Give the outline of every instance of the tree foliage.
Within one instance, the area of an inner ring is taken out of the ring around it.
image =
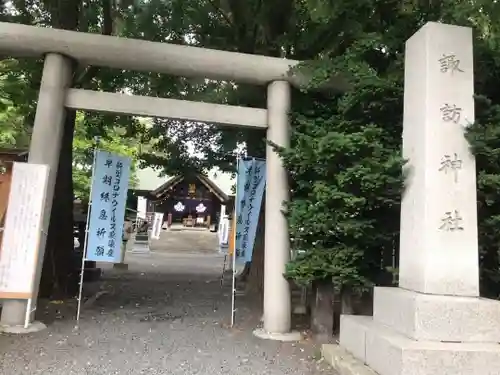
[[[85,127],[84,115],[78,112],[76,121],[75,132],[73,143],[73,179],[74,193],[75,197],[85,201],[89,199],[94,153],[94,149],[99,149],[130,157],[131,161],[131,170],[129,188],[132,189],[137,185],[137,178],[135,172],[137,168],[138,156],[140,148],[140,144],[133,139],[124,136],[126,130],[122,128],[114,128],[109,126],[105,135],[101,137],[90,138],[87,134]]]
[[[339,71],[349,72],[353,89],[344,94],[323,96],[313,93],[310,89],[297,97],[294,112],[292,148],[281,151],[293,179],[292,196],[288,209],[289,224],[294,247],[302,252],[287,266],[287,275],[300,283],[310,283],[317,280],[332,280],[336,286],[363,287],[380,281],[385,271],[381,260],[394,252],[399,232],[399,211],[403,182],[401,171],[403,163],[400,150],[400,134],[402,123],[402,98],[402,83],[397,73],[401,66],[397,62],[386,64],[380,59],[368,60],[369,53],[379,48],[383,42],[373,34],[365,39],[359,39],[340,55],[315,66],[314,73],[322,77],[325,71]]]
[[[135,173],[140,146],[134,139],[123,137],[125,130],[121,128],[109,128],[104,137],[100,137],[93,138],[88,136],[85,128],[84,115],[80,112],[77,116],[75,135],[73,141],[73,172],[72,176],[73,180],[75,197],[87,201],[89,197],[92,171],[93,152],[97,146],[100,149],[116,153],[121,155],[130,157],[132,161],[131,168],[131,173],[130,188],[133,188],[137,182]],[[30,128],[25,126],[25,119],[17,108],[7,101],[5,101],[0,112],[0,148],[15,148],[24,149],[28,147],[31,135]]]
[[[347,15],[351,16],[340,47],[329,51],[313,64],[316,85],[326,80],[331,71],[339,70],[350,75],[354,89],[342,95],[324,97],[309,91],[300,95],[299,103],[295,107],[294,140],[290,149],[281,151],[293,176],[294,186],[288,213],[294,248],[303,252],[287,266],[287,275],[297,281],[306,283],[331,278],[338,287],[390,283],[391,279],[383,276],[397,258],[399,242],[399,204],[404,182],[400,167],[404,162],[400,156],[403,100],[403,62],[405,41],[428,20],[473,27],[475,31],[475,74],[476,92],[487,97],[477,103],[477,123],[470,127],[467,136],[477,157],[480,260],[482,295],[497,296],[500,291],[497,226],[500,221],[498,206],[499,169],[498,156],[499,151],[498,134],[500,93],[498,89],[499,53],[498,26],[492,21],[500,8],[497,4],[489,2],[432,2],[418,1],[410,2],[368,0],[354,3],[321,1],[309,1],[310,11],[320,21],[329,24],[341,23]]]
[[[477,156],[479,221],[483,291],[493,296],[499,291],[497,225],[500,220],[497,198],[499,169],[497,135],[500,70],[498,17],[500,5],[492,1],[363,0],[354,2],[341,0],[246,0],[14,0],[0,7],[4,21],[67,29],[308,61],[304,67],[312,77],[311,88],[294,94],[293,141],[289,149],[280,151],[291,173],[293,199],[287,209],[294,249],[306,251],[290,263],[286,274],[302,283],[332,278],[337,285],[363,286],[388,282],[387,271],[398,251],[399,221],[399,202],[403,184],[401,150],[404,42],[429,20],[474,27],[475,32],[476,92],[487,99],[478,102],[477,123],[471,127],[468,137]],[[135,157],[145,165],[153,165],[168,174],[217,166],[226,171],[234,168],[234,150],[237,143],[246,142],[248,155],[259,157],[265,153],[264,132],[256,130],[222,129],[213,124],[195,124],[158,118],[146,127],[135,118],[85,113],[78,116],[69,112],[56,190],[57,214],[51,225],[49,246],[56,259],[62,259],[70,242],[58,234],[68,232],[73,189],[83,194],[89,177],[88,169],[92,140],[96,135],[110,144],[133,148],[136,142],[147,145]],[[136,94],[258,107],[265,106],[265,88],[239,84],[153,73],[126,72],[77,65],[75,69],[74,87],[107,91],[127,91]],[[25,144],[32,125],[41,72],[41,61],[20,59],[3,61],[0,67],[0,137],[4,143]],[[351,80],[353,89],[343,94],[319,92],[315,88],[329,82],[339,72]],[[71,178],[72,160],[87,166]],[[257,267],[262,267],[262,249],[256,249]],[[66,273],[63,262],[56,267]]]
[[[74,197],[73,174],[73,139],[77,117],[76,111],[68,110],[65,121],[51,217],[48,233],[40,291],[42,296],[56,296],[61,297],[75,292],[75,283],[78,265],[73,262],[73,201]],[[126,19],[134,11],[133,7],[121,7],[112,0],[14,0],[3,6],[1,21],[14,22],[43,27],[51,27],[77,31],[100,33],[108,35],[119,35],[122,31],[120,27],[122,19]],[[10,101],[24,118],[24,125],[28,133],[33,124],[37,97],[41,79],[42,61],[34,59],[16,59],[6,71],[5,82],[19,80],[27,84],[15,91],[5,87],[6,99]],[[130,74],[117,74],[111,70],[74,64],[73,86],[78,88],[95,89],[107,91],[120,91],[127,87],[127,80],[134,76]],[[138,123],[136,119],[130,117],[95,114],[84,114],[85,134],[90,138],[97,136],[106,136],[109,130],[119,127],[132,134],[137,131]]]

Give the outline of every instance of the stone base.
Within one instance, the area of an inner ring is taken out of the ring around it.
[[[25,328],[24,325],[13,326],[5,325],[0,325],[0,333],[9,334],[29,334],[39,332],[47,328],[47,327],[44,323],[36,321],[34,321]]]
[[[323,344],[321,352],[323,357],[327,363],[331,365],[336,372],[341,375],[377,375],[374,371],[357,359],[350,353],[338,345],[334,344]]]
[[[374,292],[374,304],[373,317],[374,321],[387,326],[415,340],[455,342],[467,342],[500,343],[500,301],[474,297],[469,297],[434,295],[424,294],[400,288],[390,287],[375,287]]]
[[[133,244],[132,248],[131,253],[138,254],[148,254],[151,252],[150,247],[148,242],[142,241],[135,241]]]
[[[302,335],[301,333],[296,331],[292,331],[288,333],[275,333],[267,332],[263,329],[256,329],[253,331],[253,335],[261,339],[272,340],[286,342],[293,342],[302,340]]]
[[[499,373],[500,365],[500,345],[489,343],[454,343],[423,341],[413,340],[379,323],[374,322],[372,317],[343,315],[341,318],[340,345],[372,369],[381,375],[495,375]]]
[[[302,315],[306,315],[307,313],[307,306],[303,305],[296,305],[293,309],[293,314]]]
[[[113,266],[114,269],[119,270],[128,270],[129,268],[128,264],[124,263],[115,263]]]

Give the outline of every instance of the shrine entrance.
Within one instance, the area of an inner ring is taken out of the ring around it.
[[[139,190],[134,195],[142,196],[148,200],[148,211],[162,213],[167,226],[178,225],[185,227],[193,227],[211,229],[212,225],[217,225],[221,209],[221,205],[227,205],[230,200],[229,196],[213,181],[209,177],[196,173],[188,173],[172,177],[152,191]]]
[[[4,55],[45,58],[43,73],[29,152],[28,163],[48,165],[49,171],[42,226],[46,232],[49,224],[66,109],[73,109],[150,117],[157,117],[267,130],[267,140],[279,146],[288,147],[290,140],[290,127],[288,115],[290,108],[291,87],[304,85],[309,81],[299,74],[291,74],[290,70],[298,61],[277,58],[130,39],[8,23],[0,23],[0,50]],[[144,71],[261,85],[267,85],[267,108],[252,108],[159,98],[77,89],[71,87],[74,61],[80,64],[129,70]],[[289,285],[283,274],[290,255],[288,227],[281,209],[289,194],[288,175],[278,154],[268,145],[266,150],[267,168],[267,186],[265,204],[266,225],[265,234],[264,309],[264,330],[258,334],[265,338],[272,338],[275,333],[281,337],[290,333],[291,325],[291,309]],[[23,326],[28,301],[12,299],[4,302],[0,323],[4,326]],[[36,301],[45,248],[46,236],[42,236],[38,252],[38,267],[36,272],[32,299]],[[342,80],[330,80],[332,86],[337,89],[341,88]]]

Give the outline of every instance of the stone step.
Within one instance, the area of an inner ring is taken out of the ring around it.
[[[498,375],[500,367],[500,345],[489,343],[457,343],[430,341],[419,341],[413,340],[381,324],[374,321],[372,317],[363,316],[341,315],[340,345],[352,354],[356,358],[367,365],[380,375],[405,375],[409,374],[428,375]]]

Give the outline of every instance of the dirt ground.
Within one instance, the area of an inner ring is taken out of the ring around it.
[[[80,323],[76,328],[76,301],[54,301],[39,306],[38,318],[48,324],[48,329],[35,334],[23,336],[0,335],[0,375],[13,375],[56,374],[60,375],[163,374],[206,375],[217,374],[296,375],[334,374],[320,359],[318,349],[308,340],[298,343],[283,343],[256,339],[251,331],[259,325],[260,311],[256,311],[244,297],[238,297],[236,327],[229,328],[231,305],[229,279],[221,286],[220,281],[223,259],[216,251],[216,235],[210,232],[188,231],[163,231],[161,239],[152,244],[153,252],[147,255],[127,254],[128,271],[113,270],[109,265],[103,265],[102,281],[85,285],[85,300]]]

